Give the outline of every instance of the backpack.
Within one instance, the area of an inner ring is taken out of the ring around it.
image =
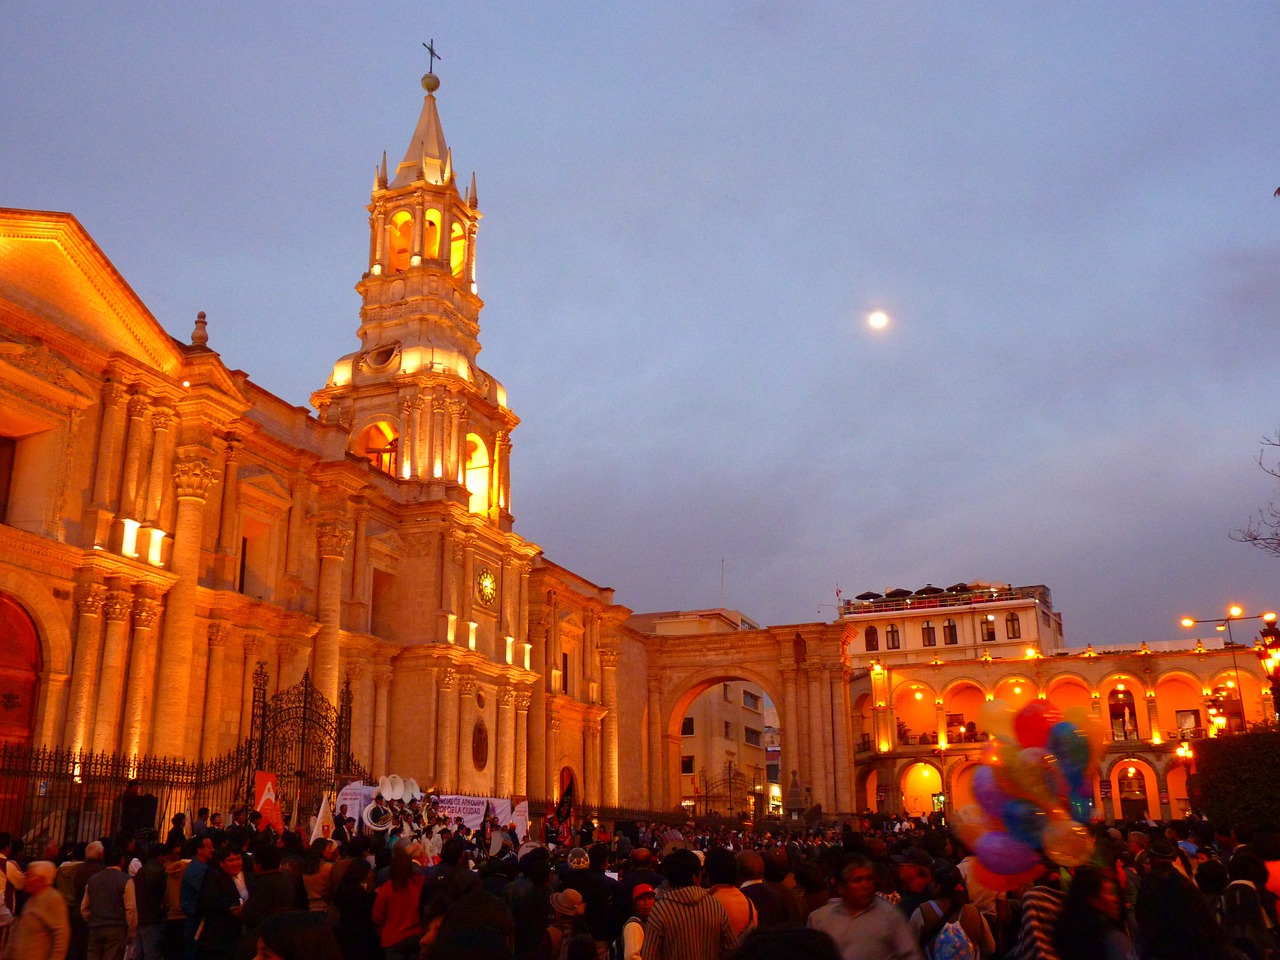
[[[624,960],[625,956],[624,941],[625,933],[628,927],[633,923],[639,925],[643,928],[643,923],[637,916],[631,915],[623,926],[622,931],[617,938],[610,946],[608,956],[609,960]]]
[[[927,944],[926,953],[929,960],[979,960],[979,953],[958,920],[963,907],[956,909],[946,916],[942,916],[936,903],[930,901],[929,905],[938,916],[938,925]]]

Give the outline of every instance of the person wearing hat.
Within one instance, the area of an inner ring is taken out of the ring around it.
[[[584,924],[601,951],[617,939],[620,929],[615,918],[615,907],[619,894],[619,883],[605,873],[609,851],[607,845],[598,843],[585,850],[577,846],[571,850],[568,863],[570,869],[564,880],[563,888],[576,890],[582,897],[585,905]]]
[[[550,902],[554,915],[554,919],[551,925],[547,927],[542,943],[541,956],[550,960],[560,957],[562,945],[576,936],[586,931],[582,918],[586,910],[586,905],[580,893],[572,888],[551,895]]]
[[[653,887],[646,883],[638,883],[632,891],[632,913],[624,925],[619,941],[618,957],[622,960],[641,960],[641,955],[644,937],[644,926],[656,901],[656,893]]]

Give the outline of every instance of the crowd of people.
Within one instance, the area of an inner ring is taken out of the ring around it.
[[[1041,875],[1019,890],[998,891],[970,853],[938,822],[870,819],[827,828],[744,832],[721,827],[620,824],[601,841],[587,820],[568,846],[517,836],[495,824],[474,832],[444,817],[427,817],[413,833],[347,831],[309,841],[301,831],[276,832],[239,810],[229,824],[203,810],[191,826],[178,814],[167,837],[121,835],[29,854],[20,840],[0,833],[0,932],[5,960],[440,960],[917,960],[1273,960],[1277,955],[1280,831],[1239,825],[1223,833],[1198,820],[1097,826],[1094,862],[1068,871],[1046,863]]]

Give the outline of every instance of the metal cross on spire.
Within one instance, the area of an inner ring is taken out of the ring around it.
[[[444,59],[435,52],[433,44],[434,44],[433,37],[429,42],[424,42],[422,45],[428,50],[429,56],[429,72],[434,72],[434,59]]]

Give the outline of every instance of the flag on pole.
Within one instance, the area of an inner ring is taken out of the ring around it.
[[[323,796],[311,835],[311,843],[320,838],[329,839],[334,831],[334,820],[326,792]]]

